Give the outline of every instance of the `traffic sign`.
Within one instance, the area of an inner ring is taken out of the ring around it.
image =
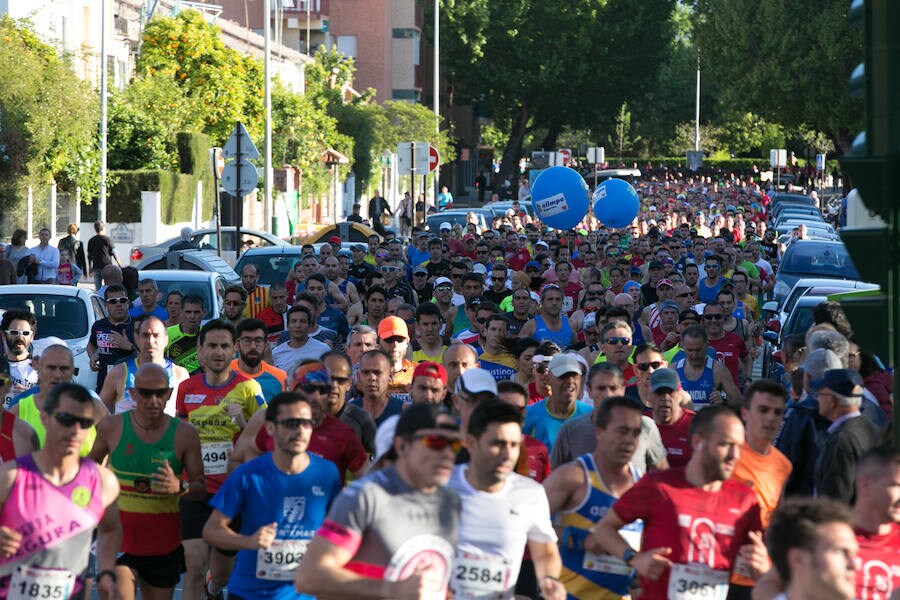
[[[250,193],[255,190],[259,181],[259,174],[257,168],[248,160],[242,159],[242,160],[229,162],[224,168],[221,181],[223,189],[233,196],[242,197]]]
[[[570,162],[572,157],[572,153],[571,149],[562,148],[564,149],[558,149],[558,153],[562,156],[562,163],[564,167]]]
[[[776,168],[785,168],[787,165],[787,149],[770,149],[770,163],[771,167]]]
[[[233,131],[223,148],[223,154],[225,158],[237,158],[240,154],[240,158],[253,159],[259,158],[260,154],[244,125],[239,122],[235,126]]]
[[[589,147],[587,150],[587,157],[588,163],[593,164],[601,164],[605,162],[605,147]]]
[[[221,180],[223,171],[225,164],[223,156],[222,148],[215,147],[209,149],[209,156],[212,173],[215,179]]]
[[[433,146],[429,144],[429,152],[428,156],[429,160],[428,172],[434,172],[437,168],[440,162],[440,156],[438,150]]]
[[[821,153],[816,155],[816,170],[820,172],[824,172],[826,164],[826,155]]]
[[[415,174],[424,175],[430,171],[430,145],[426,142],[402,142],[397,145],[397,164],[398,174],[405,175],[413,174],[413,167],[415,170]]]

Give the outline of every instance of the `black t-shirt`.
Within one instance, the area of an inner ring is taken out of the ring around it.
[[[114,331],[125,334],[134,345],[134,329],[131,319],[123,323],[113,325],[107,317],[95,322],[91,329],[89,342],[97,348],[97,361],[99,365],[97,380],[97,391],[101,390],[109,367],[132,355],[132,349],[125,350],[114,347],[111,339],[110,332]]]
[[[348,275],[353,279],[364,285],[367,274],[374,272],[374,268],[369,264],[364,261],[359,264],[351,264],[348,269]]]
[[[115,253],[113,242],[108,236],[102,234],[98,234],[89,239],[87,250],[88,260],[92,269],[99,270],[112,263],[112,257]]]
[[[438,277],[442,276],[449,277],[451,269],[451,264],[445,259],[444,259],[437,263],[429,261],[426,266],[430,278],[431,277]]]
[[[496,292],[491,288],[482,294],[491,302],[500,305],[504,299],[512,295],[514,291],[507,289],[505,289],[500,292]]]
[[[397,283],[393,288],[388,289],[388,299],[396,297],[399,297],[403,299],[406,304],[413,304],[413,288],[403,281]]]
[[[642,305],[647,306],[657,302],[658,298],[655,285],[650,283],[646,283],[641,286]]]

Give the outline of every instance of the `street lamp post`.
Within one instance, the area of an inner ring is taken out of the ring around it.
[[[107,215],[107,104],[107,61],[106,56],[107,20],[107,0],[101,0],[101,12],[100,85],[100,176],[98,207],[98,220],[105,222]]]
[[[434,0],[434,41],[433,64],[433,109],[435,114],[436,128],[436,143],[440,132],[439,80],[439,51],[440,27],[439,23],[440,7],[440,0]],[[439,165],[435,169],[434,191],[435,203],[437,206],[437,201],[440,190],[440,169]]]
[[[271,91],[271,53],[270,48],[271,26],[271,0],[265,0],[264,46],[264,80],[265,126],[264,185],[264,229],[275,233],[272,196],[272,152]]]

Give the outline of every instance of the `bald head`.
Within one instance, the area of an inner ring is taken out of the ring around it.
[[[144,363],[136,372],[133,385],[130,389],[130,393],[136,404],[136,411],[143,419],[153,421],[164,417],[167,403],[172,393],[168,374],[163,367],[155,363]]]
[[[123,280],[122,269],[116,265],[111,264],[105,266],[101,271],[104,282],[108,285],[117,284],[122,284]]]
[[[447,387],[452,390],[458,377],[467,370],[478,366],[477,358],[477,354],[473,347],[467,344],[451,344],[444,353],[442,361],[448,375],[448,380]]]
[[[164,367],[155,363],[145,363],[139,367],[135,375],[134,382],[134,387],[137,388],[161,389],[169,386],[169,377]]]

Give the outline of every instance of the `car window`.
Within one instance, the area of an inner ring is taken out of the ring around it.
[[[802,307],[797,307],[789,324],[788,330],[782,333],[782,340],[784,336],[796,333],[805,333],[813,323],[812,306],[804,306]]]
[[[94,320],[99,320],[107,316],[105,309],[105,304],[101,301],[99,297],[95,296],[91,297],[91,301],[94,313]]]
[[[244,265],[253,263],[256,266],[259,274],[259,283],[265,285],[270,285],[277,282],[284,282],[288,279],[288,275],[296,261],[301,257],[298,255],[273,255],[258,254],[241,256],[238,272],[243,269]]]
[[[56,336],[66,340],[76,339],[85,337],[89,334],[88,307],[80,298],[48,294],[0,294],[0,304],[5,310],[18,309],[25,309],[34,313],[37,319],[37,326],[35,339],[41,339],[51,336]]]
[[[183,281],[167,280],[158,277],[155,278],[159,291],[159,302],[163,304],[170,290],[179,290],[184,296],[191,295],[197,295],[202,298],[206,312],[203,319],[214,318],[215,307],[218,306],[218,302],[213,303],[211,285],[208,283],[197,281],[187,282]]]
[[[779,268],[783,273],[798,274],[820,277],[833,277],[859,279],[858,273],[849,255],[843,246],[836,244],[825,246],[813,243],[805,243],[799,242],[790,246]]]
[[[215,232],[199,235],[195,234],[192,238],[192,242],[200,249],[215,250],[218,248],[218,238]]]

